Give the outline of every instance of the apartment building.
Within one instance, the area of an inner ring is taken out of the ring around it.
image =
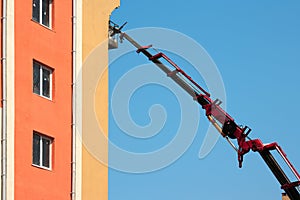
[[[89,150],[82,142],[82,138],[86,131],[85,113],[76,112],[75,105],[87,108],[93,105],[84,105],[80,99],[84,89],[76,84],[78,79],[84,83],[86,76],[82,75],[82,66],[88,56],[99,44],[107,39],[109,15],[119,4],[119,0],[59,0],[1,0],[0,3],[2,19],[1,24],[1,82],[0,88],[1,96],[1,161],[1,193],[2,199],[32,199],[107,199],[107,166],[102,164]],[[102,114],[102,122],[104,127],[108,127],[108,98],[106,89],[109,81],[104,78],[104,94],[98,106]],[[99,55],[104,63],[108,63],[107,48]],[[78,123],[82,127],[78,135],[75,130]]]

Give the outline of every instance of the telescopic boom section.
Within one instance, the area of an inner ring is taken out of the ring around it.
[[[251,150],[259,153],[281,185],[281,187],[287,194],[291,200],[300,200],[300,194],[299,189],[300,181],[300,177],[297,171],[288,159],[282,149],[275,143],[265,145],[258,139],[251,140],[248,135],[252,130],[246,126],[242,127],[237,125],[232,117],[220,107],[222,102],[217,99],[213,101],[210,97],[210,94],[199,85],[165,54],[161,52],[152,55],[149,50],[153,45],[143,46],[139,44],[127,34],[121,31],[126,23],[119,28],[119,26],[111,22],[109,27],[110,31],[113,35],[120,34],[120,40],[122,41],[125,39],[137,48],[137,53],[141,53],[143,54],[158,67],[169,77],[188,93],[196,101],[200,104],[205,111],[208,119],[221,135],[234,147],[238,154],[239,167],[242,167],[243,156]],[[287,165],[296,177],[297,181],[293,182],[292,183],[270,152],[272,150],[277,150]],[[238,146],[236,149],[230,139],[236,139]]]

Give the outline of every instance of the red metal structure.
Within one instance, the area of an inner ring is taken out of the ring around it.
[[[200,104],[205,111],[208,119],[217,130],[230,144],[237,152],[238,156],[239,167],[242,168],[243,156],[251,150],[255,152],[258,152],[270,169],[281,185],[281,187],[287,194],[291,200],[300,200],[300,193],[299,189],[300,181],[300,175],[292,164],[288,159],[285,153],[277,143],[263,144],[261,140],[257,139],[250,139],[248,136],[251,131],[247,126],[243,127],[237,125],[233,118],[225,111],[220,106],[222,102],[217,99],[213,101],[210,97],[210,94],[199,85],[166,55],[162,52],[152,55],[148,49],[152,48],[152,45],[146,46],[141,46],[129,36],[121,31],[125,24],[120,27],[112,22],[110,22],[109,30],[113,35],[120,34],[120,40],[126,39],[128,41],[137,48],[137,53],[142,53],[163,71],[189,94],[193,97],[194,100]],[[276,150],[285,162],[294,175],[295,175],[296,181],[292,182],[288,177],[272,154],[271,153],[272,150]],[[231,140],[236,140],[239,147],[235,147]]]

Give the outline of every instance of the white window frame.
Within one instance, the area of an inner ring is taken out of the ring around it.
[[[47,67],[39,62],[35,60],[33,60],[33,66],[34,68],[34,63],[38,64],[39,65],[40,81],[39,79],[40,83],[40,94],[34,93],[35,94],[36,94],[47,99],[52,100],[52,91],[53,83],[52,79],[53,73],[53,69],[52,69],[48,67]],[[43,95],[43,69],[44,69],[50,72],[49,83],[49,97]],[[34,69],[33,70],[34,72]]]
[[[43,135],[40,133],[36,131],[33,131],[33,137],[35,133],[36,135],[40,136],[40,142],[39,140],[40,144],[39,148],[40,154],[39,163],[41,164],[37,165],[39,164],[34,164],[32,159],[32,164],[33,166],[49,170],[52,170],[52,157],[53,153],[52,155],[53,138],[48,137]],[[43,166],[43,139],[48,140],[50,142],[49,149],[49,167]],[[33,148],[32,151],[34,150]]]
[[[38,0],[39,2],[40,7],[39,8],[39,18],[37,22],[43,26],[44,26],[48,28],[52,29],[52,10],[53,0],[49,0],[49,26],[43,24],[42,22],[43,12],[42,13],[43,9],[43,1],[45,0]],[[35,19],[34,21],[36,21]]]

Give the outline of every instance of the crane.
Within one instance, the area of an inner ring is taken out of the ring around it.
[[[120,26],[110,21],[109,24],[109,36],[112,37],[119,35],[121,42],[125,39],[138,49],[135,51],[143,54],[169,77],[183,89],[204,109],[206,116],[209,121],[216,129],[229,143],[235,150],[238,155],[238,159],[239,167],[242,168],[243,159],[244,155],[248,153],[251,149],[254,152],[258,152],[261,157],[267,165],[278,181],[283,189],[291,200],[300,200],[300,193],[299,189],[300,181],[300,176],[296,169],[289,160],[281,147],[276,142],[265,144],[259,139],[252,139],[248,136],[251,130],[248,126],[239,126],[231,116],[224,110],[220,106],[222,102],[218,99],[213,100],[210,94],[198,84],[164,53],[162,51],[152,55],[149,50],[153,45],[142,46],[124,32],[122,32],[122,28],[127,24],[127,22]],[[271,152],[273,150],[277,151],[284,161],[295,177],[297,181],[291,181]],[[238,148],[237,148],[231,140],[236,140]]]

